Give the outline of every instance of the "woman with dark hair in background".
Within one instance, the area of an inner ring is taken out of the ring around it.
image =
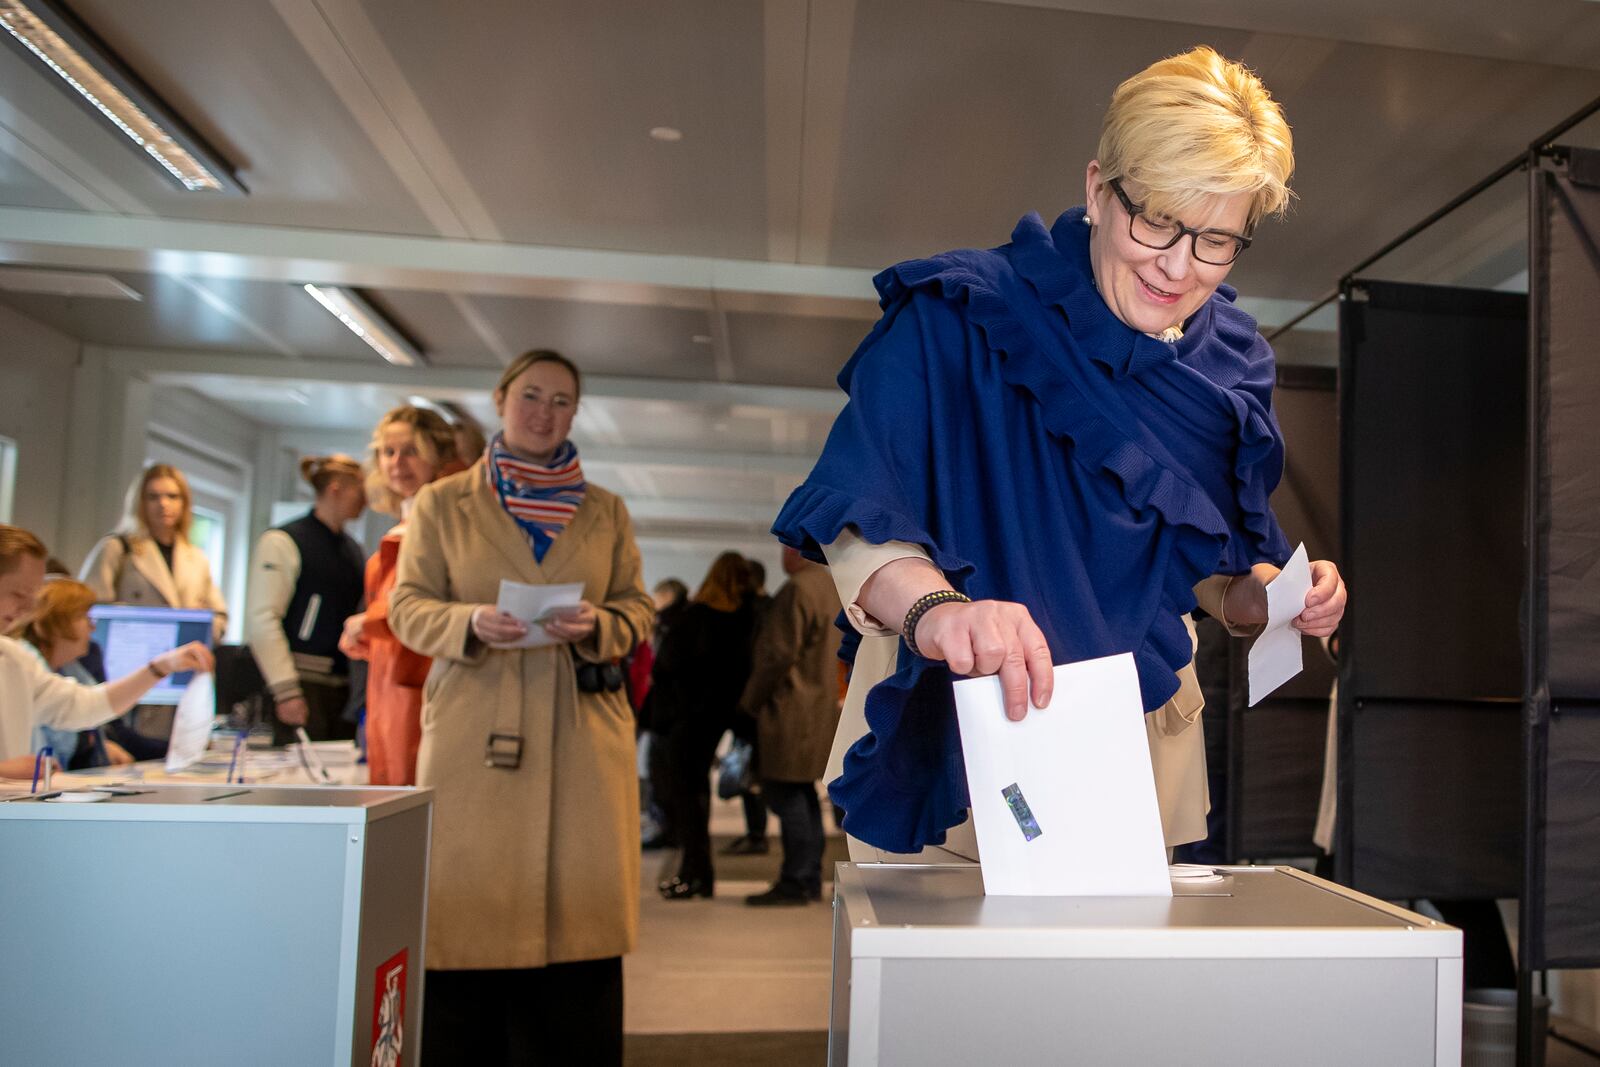
[[[714,873],[709,838],[710,766],[722,734],[731,726],[750,668],[754,623],[749,568],[741,555],[726,551],[715,560],[691,604],[675,622],[659,648],[654,676],[653,703],[654,727],[665,739],[670,767],[669,819],[679,838],[681,852],[678,873],[658,886],[663,897],[672,901],[713,895]]]
[[[388,626],[388,600],[396,579],[398,559],[406,522],[418,491],[437,478],[462,469],[456,457],[456,432],[439,414],[429,410],[408,405],[394,408],[381,419],[373,434],[367,494],[374,510],[400,517],[365,566],[366,611],[350,616],[339,646],[350,659],[367,660],[366,737],[370,784],[379,785],[414,785],[421,737],[422,688],[431,665],[429,658],[405,647]]]
[[[347,658],[338,646],[346,619],[362,607],[364,558],[361,549],[343,528],[362,514],[366,504],[363,469],[351,456],[334,455],[302,458],[299,473],[317,492],[313,509],[305,516],[262,534],[252,557],[248,592],[247,641],[275,703],[274,744],[293,742],[296,728],[303,726],[313,740],[352,739],[356,726],[342,717],[349,691]]]

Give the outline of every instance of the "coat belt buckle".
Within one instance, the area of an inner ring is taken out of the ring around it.
[[[486,745],[484,763],[487,768],[516,769],[520,767],[524,744],[524,738],[519,734],[490,732]]]

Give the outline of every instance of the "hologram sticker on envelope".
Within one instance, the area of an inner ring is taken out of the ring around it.
[[[1170,897],[1171,889],[1137,671],[1131,654],[1056,666],[1053,699],[1046,709],[1030,708],[1022,722],[1008,720],[998,679],[991,676],[954,682],[954,693],[985,890],[990,895],[1086,896],[1090,895]]]

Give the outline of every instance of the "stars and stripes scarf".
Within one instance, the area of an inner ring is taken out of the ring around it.
[[[541,562],[553,539],[567,527],[584,498],[586,486],[575,445],[570,441],[564,442],[547,464],[518,459],[504,447],[501,434],[496,434],[488,448],[486,475],[502,505],[527,536],[537,561]]]

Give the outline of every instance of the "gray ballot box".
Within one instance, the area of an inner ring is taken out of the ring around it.
[[[29,796],[0,803],[0,1061],[21,1065],[146,1064],[375,1065],[416,1061],[421,1016],[425,906],[432,806],[431,790],[253,785],[130,785],[99,803]]]
[[[829,1064],[862,1067],[994,1064],[1235,1066],[1247,1062],[1307,1065],[1459,1065],[1461,1054],[1461,933],[1451,927],[1288,868],[1219,868],[1225,876],[1212,885],[1176,885],[1174,898],[985,897],[976,865],[840,864],[837,871]]]

